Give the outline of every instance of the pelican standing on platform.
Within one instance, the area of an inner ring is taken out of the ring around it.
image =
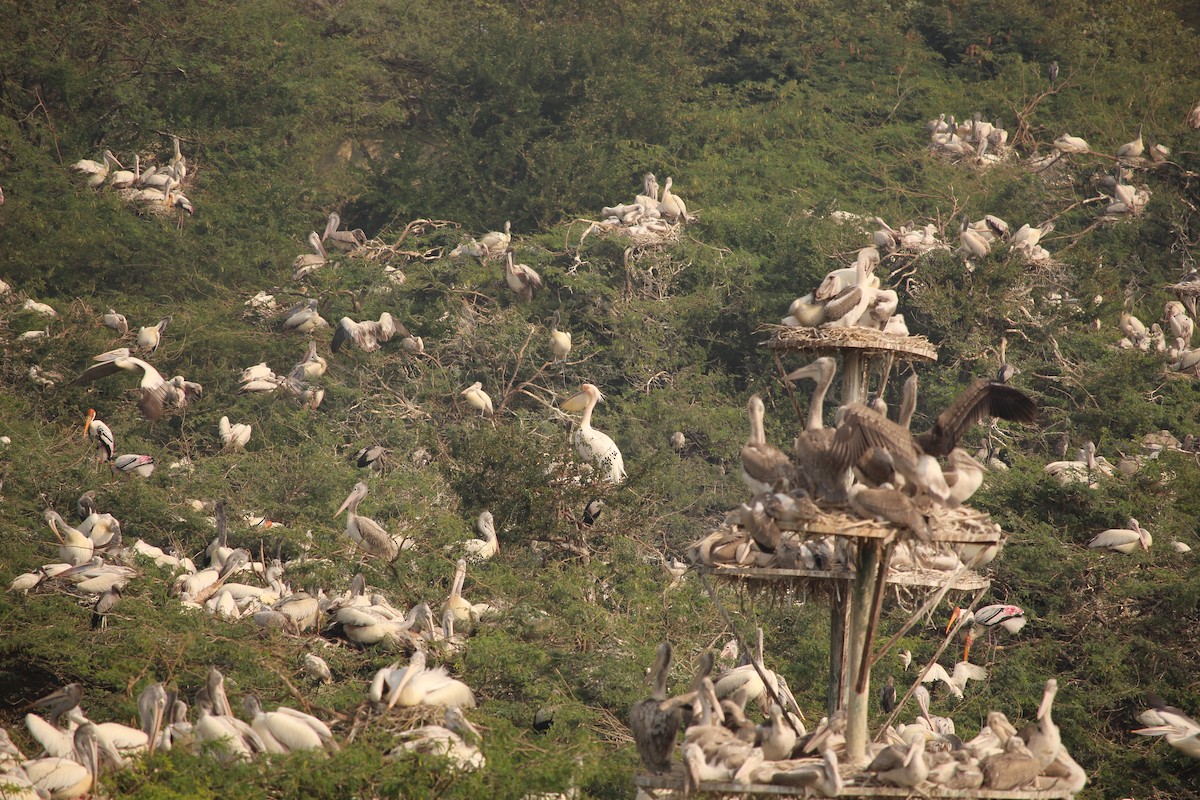
[[[653,689],[649,698],[635,703],[630,710],[630,724],[641,760],[646,768],[655,773],[665,773],[670,771],[678,731],[683,721],[683,710],[680,706],[667,704],[667,678],[672,656],[672,648],[668,641],[664,641],[658,647],[655,660],[648,679],[653,683]]]
[[[765,406],[759,394],[753,394],[747,404],[751,431],[749,442],[742,447],[740,453],[742,464],[741,478],[754,496],[764,492],[789,491],[795,479],[795,468],[786,454],[766,441],[764,424]]]
[[[605,398],[594,384],[584,383],[576,394],[564,401],[561,405],[562,410],[572,413],[582,410],[583,414],[579,426],[571,436],[581,460],[592,462],[601,469],[607,480],[613,483],[621,483],[626,477],[622,454],[613,439],[606,434],[593,428],[591,424],[592,415],[596,405]]]

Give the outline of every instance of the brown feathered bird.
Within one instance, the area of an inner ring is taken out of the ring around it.
[[[668,641],[663,641],[658,647],[655,661],[649,677],[654,682],[650,697],[634,704],[630,710],[630,724],[642,763],[653,773],[669,773],[678,731],[683,720],[683,711],[680,705],[667,700],[667,676],[672,656],[672,648]]]

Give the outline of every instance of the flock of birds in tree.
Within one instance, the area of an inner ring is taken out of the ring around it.
[[[170,213],[176,209],[189,215],[194,213],[194,206],[183,191],[188,175],[187,158],[181,153],[179,137],[172,136],[174,153],[164,166],[152,166],[145,170],[141,169],[141,154],[134,154],[133,170],[126,169],[110,150],[104,150],[100,160],[81,159],[70,166],[73,170],[87,176],[87,186],[96,190],[108,188],[117,192],[122,199],[137,206],[141,210],[154,213]]]

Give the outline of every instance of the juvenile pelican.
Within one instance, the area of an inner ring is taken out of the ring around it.
[[[1090,146],[1084,139],[1068,134],[1064,134],[1054,141],[1053,145],[1055,149],[1062,153],[1085,153],[1090,151]]]
[[[969,226],[968,218],[964,214],[960,231],[960,239],[961,249],[969,255],[978,258],[985,258],[990,252],[990,244],[988,240]]]
[[[82,533],[66,523],[58,513],[52,509],[47,509],[44,513],[44,518],[60,543],[59,554],[61,561],[77,566],[89,561],[92,557],[94,549],[94,542]]]
[[[333,751],[339,750],[331,730],[322,721],[308,714],[281,706],[275,712],[264,712],[257,697],[251,694],[246,696],[243,701],[245,712],[251,719],[251,727],[263,741],[267,752],[284,754],[304,750],[316,750],[327,749]]]
[[[89,408],[84,428],[84,433],[88,438],[96,443],[100,462],[111,462],[115,454],[115,441],[112,429],[102,421],[96,418],[95,409]]]
[[[1145,736],[1162,736],[1167,743],[1182,753],[1195,759],[1200,759],[1200,724],[1177,708],[1167,705],[1157,695],[1151,694],[1149,700],[1152,707],[1138,715],[1137,720],[1147,726],[1131,732]]]
[[[318,310],[318,300],[314,298],[306,303],[294,307],[287,312],[283,324],[284,330],[293,330],[303,333],[310,333],[317,328],[328,327],[328,323],[320,314]]]
[[[88,159],[83,159],[73,164],[72,169],[90,176],[87,181],[89,188],[96,189],[101,188],[108,177],[112,167],[123,167],[110,150],[105,150],[102,156],[102,161],[98,162]]]
[[[1016,605],[995,604],[981,608],[974,612],[969,612],[962,608],[955,608],[946,629],[947,634],[961,618],[963,625],[969,627],[962,661],[967,663],[971,645],[978,636],[980,631],[985,630],[990,634],[995,628],[1001,628],[1012,634],[1018,634],[1027,622],[1025,611]]]
[[[506,282],[510,289],[522,299],[528,302],[532,300],[534,291],[541,288],[543,284],[540,275],[532,268],[525,264],[514,264],[513,251],[507,250],[505,254],[506,258],[505,275]]]
[[[564,401],[561,405],[562,410],[572,413],[582,410],[583,414],[579,426],[572,435],[572,440],[581,459],[587,462],[594,462],[605,475],[606,479],[613,483],[621,483],[626,475],[621,452],[611,437],[591,427],[591,419],[595,407],[604,397],[594,384],[584,383],[576,394]]]
[[[310,341],[305,357],[295,365],[288,376],[300,380],[311,380],[323,376],[327,370],[327,361],[317,353],[317,346],[315,341]]]
[[[683,721],[683,708],[677,704],[670,704],[667,697],[667,680],[672,654],[671,644],[664,640],[658,647],[655,660],[647,680],[653,682],[653,689],[649,698],[639,701],[632,706],[629,713],[630,724],[642,764],[653,773],[665,773],[670,771],[672,766],[671,758],[674,751],[678,731]]]
[[[129,327],[128,322],[125,316],[110,308],[103,316],[102,321],[105,326],[123,335],[129,332]]]
[[[347,514],[346,535],[367,553],[381,558],[390,563],[394,561],[402,548],[397,541],[398,537],[394,537],[381,525],[372,519],[358,515],[357,510],[360,503],[368,494],[368,485],[364,482],[357,482],[350,494],[333,515],[336,519],[344,510]]]
[[[511,242],[511,222],[506,220],[503,232],[492,231],[483,235],[476,244],[479,250],[478,257],[485,258],[495,257],[507,252]]]
[[[1040,769],[1045,769],[1057,756],[1062,746],[1059,728],[1053,721],[1051,716],[1052,704],[1057,692],[1057,681],[1053,677],[1046,681],[1042,700],[1038,710],[1036,724],[1027,726],[1020,731],[1019,735],[1026,745],[1032,755],[1039,763]]]
[[[1127,523],[1129,527],[1124,529],[1108,529],[1095,536],[1088,544],[1088,548],[1099,549],[1107,549],[1124,554],[1129,554],[1133,552],[1139,547],[1143,550],[1148,550],[1153,540],[1149,531],[1141,527],[1137,519],[1130,517]]]
[[[445,726],[427,725],[397,734],[400,743],[386,754],[385,758],[391,758],[407,752],[415,752],[444,757],[453,764],[456,769],[469,771],[481,769],[486,765],[486,761],[476,744],[480,738],[479,732],[465,718],[459,708],[451,706],[445,709]]]
[[[455,619],[459,621],[471,620],[472,604],[462,596],[462,591],[465,580],[467,565],[465,559],[460,558],[456,563],[456,569],[448,597],[443,607],[443,611],[448,610],[452,612]]]
[[[218,424],[219,434],[224,448],[238,452],[243,451],[251,436],[252,428],[249,424],[241,423],[231,424],[228,416],[222,416]]]
[[[479,516],[477,522],[477,528],[482,538],[467,540],[463,545],[468,559],[480,561],[489,559],[498,553],[499,545],[492,512],[484,510]]]
[[[491,416],[495,413],[491,397],[483,390],[481,381],[476,381],[475,383],[460,392],[470,406],[480,412],[482,416]]]
[[[405,337],[409,334],[401,325],[397,325],[391,313],[383,312],[377,321],[367,320],[360,323],[348,317],[342,317],[335,332],[331,347],[334,353],[338,352],[345,343],[349,342],[362,351],[369,353],[378,350],[381,343],[387,342],[400,330]]]
[[[89,723],[76,729],[73,740],[74,744],[72,758],[58,757],[43,758],[25,762],[22,766],[34,789],[53,800],[68,800],[86,795],[92,790],[100,769],[97,740],[94,726]]]
[[[322,242],[328,241],[332,247],[345,252],[351,252],[366,242],[367,237],[361,229],[349,230],[339,230],[341,223],[340,216],[335,212],[331,212],[328,217],[326,227],[321,237]]]
[[[550,331],[550,347],[556,363],[565,362],[572,348],[572,336],[570,332],[559,330],[560,320],[560,310],[555,310]]]
[[[161,337],[168,325],[173,319],[173,315],[168,315],[163,318],[154,326],[145,326],[140,328],[136,341],[136,345],[138,349],[155,353],[161,342]]]
[[[306,240],[316,253],[299,254],[293,261],[293,280],[300,280],[323,266],[327,259],[327,254],[317,233],[312,230]]]
[[[684,200],[672,192],[673,178],[668,176],[662,190],[662,197],[658,206],[660,214],[670,222],[685,222],[690,220]]]
[[[786,454],[766,441],[764,426],[765,406],[759,394],[753,394],[748,403],[748,410],[751,432],[748,443],[742,447],[740,453],[742,464],[741,478],[754,496],[764,492],[789,491],[795,479],[795,468]]]

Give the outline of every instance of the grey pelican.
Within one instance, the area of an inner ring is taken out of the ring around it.
[[[222,442],[223,448],[237,452],[244,451],[252,432],[252,426],[244,423],[231,423],[228,416],[222,416],[219,421],[218,430]]]
[[[476,744],[480,739],[480,734],[465,718],[459,708],[451,706],[445,710],[445,726],[428,725],[398,733],[397,738],[400,743],[385,755],[386,759],[408,751],[444,757],[458,770],[469,771],[481,769],[486,765],[486,760]]]
[[[155,326],[145,326],[140,328],[136,341],[136,345],[138,349],[149,351],[151,354],[155,353],[161,342],[161,338],[166,328],[173,318],[172,314],[162,318]]]
[[[830,448],[835,432],[824,426],[823,413],[825,398],[836,374],[836,362],[832,357],[824,356],[788,374],[784,379],[791,382],[805,378],[814,380],[816,384],[810,403],[805,429],[796,438],[793,446],[796,457],[797,474],[811,495],[819,498],[840,496],[843,492],[841,471],[836,470],[831,462]]]
[[[343,511],[347,512],[346,535],[367,553],[381,558],[390,563],[394,561],[402,548],[395,537],[388,533],[386,529],[374,520],[358,515],[357,510],[360,503],[368,494],[368,485],[364,482],[357,482],[350,494],[333,515],[336,519]]]
[[[785,720],[785,712],[778,703],[773,703],[771,707],[770,724],[761,733],[761,746],[766,760],[775,761],[789,758],[796,744],[797,738],[797,733]]]
[[[1088,548],[1099,549],[1107,549],[1124,554],[1130,554],[1140,547],[1143,550],[1148,550],[1153,541],[1151,533],[1140,525],[1137,519],[1130,517],[1127,522],[1128,528],[1122,529],[1108,529],[1095,536],[1088,544]]]
[[[367,238],[365,234],[361,229],[349,230],[339,230],[341,223],[340,216],[335,212],[331,212],[328,217],[326,227],[321,237],[322,242],[329,242],[332,247],[342,251],[351,252],[366,242]]]
[[[284,754],[304,750],[319,750],[324,749],[335,751],[339,749],[331,731],[325,723],[311,715],[282,706],[272,712],[264,712],[257,697],[251,693],[243,699],[245,712],[251,719],[251,728],[262,740],[268,753]]]
[[[491,397],[483,390],[481,381],[477,381],[459,393],[464,397],[469,405],[480,412],[481,416],[490,416],[494,414],[494,410]]]
[[[654,685],[649,698],[639,701],[632,706],[629,713],[630,725],[642,763],[652,772],[665,773],[671,770],[671,757],[674,751],[677,734],[683,720],[683,709],[678,705],[670,704],[667,697],[667,677],[672,657],[672,648],[668,641],[664,641],[657,648],[656,657],[648,678]]]
[[[1136,139],[1120,146],[1116,151],[1116,155],[1118,159],[1123,159],[1127,158],[1134,159],[1141,157],[1145,149],[1144,142],[1142,135],[1142,127],[1140,124],[1138,130]]]
[[[946,629],[947,634],[961,617],[963,625],[968,626],[963,662],[968,660],[971,645],[981,630],[991,631],[999,627],[1012,634],[1019,633],[1027,621],[1025,613],[1019,606],[1005,604],[996,604],[983,607],[973,612],[969,612],[962,608],[955,608]]]
[[[550,331],[550,347],[556,363],[565,362],[572,348],[572,336],[570,332],[559,330],[561,320],[560,311],[555,310]]]
[[[99,455],[99,459],[102,463],[111,462],[115,454],[115,440],[111,428],[102,421],[96,418],[95,409],[89,408],[84,428],[85,435],[91,440],[95,442]]]
[[[978,258],[986,257],[990,252],[990,244],[987,239],[970,227],[967,216],[964,214],[960,231],[960,239],[961,249],[969,255]]]
[[[197,720],[193,728],[194,744],[198,752],[202,752],[205,748],[213,748],[216,752],[218,759],[227,763],[231,761],[251,758],[255,754],[267,751],[266,744],[252,727],[229,714],[218,714],[213,712],[211,701],[199,698],[195,704],[198,710]]]
[[[795,479],[795,468],[786,454],[766,441],[764,426],[765,407],[759,394],[753,394],[747,403],[751,431],[749,441],[741,448],[742,480],[754,495],[766,492],[789,491]]]
[[[868,772],[872,772],[882,782],[898,786],[912,788],[924,781],[929,771],[924,752],[925,742],[923,737],[912,736],[912,741],[907,749],[894,745],[886,748],[879,753],[866,768]]]
[[[316,253],[299,254],[293,261],[293,280],[300,280],[323,266],[327,258],[327,254],[317,233],[313,231],[307,236],[307,241]]]
[[[641,206],[644,215],[653,216],[659,216],[659,186],[656,178],[653,173],[646,173],[643,177],[643,190],[644,194],[635,195],[635,203]]]
[[[1020,739],[1024,741],[1033,757],[1038,761],[1039,770],[1044,769],[1055,760],[1062,746],[1059,728],[1053,721],[1051,714],[1053,701],[1057,692],[1057,681],[1053,678],[1046,680],[1043,696],[1038,711],[1036,724],[1027,726],[1019,732]]]
[[[467,540],[464,544],[464,548],[467,558],[473,560],[485,560],[489,559],[498,553],[499,545],[494,523],[494,518],[490,511],[484,510],[479,516],[477,522],[477,528],[482,538]]]
[[[83,372],[73,383],[80,384],[115,374],[122,370],[134,372],[141,371],[142,375],[139,385],[141,390],[138,406],[143,416],[153,421],[161,418],[164,412],[164,405],[169,393],[174,397],[174,392],[169,390],[167,382],[155,368],[146,362],[130,355],[128,349],[122,348],[96,357],[97,363]]]
[[[462,591],[465,580],[467,565],[465,559],[460,558],[456,563],[456,569],[448,597],[443,607],[443,611],[450,610],[457,621],[466,621],[471,619],[472,609],[472,604],[462,596]]]
[[[129,327],[127,319],[121,314],[110,308],[103,316],[102,321],[105,326],[123,335],[129,332]]]
[[[323,376],[327,370],[327,361],[317,353],[317,346],[315,341],[310,341],[304,358],[293,367],[288,376],[301,380],[310,380]]]
[[[505,256],[506,260],[505,271],[506,282],[510,289],[526,302],[531,301],[535,290],[541,289],[543,284],[540,275],[532,268],[525,264],[514,264],[513,252],[506,249]]]
[[[77,566],[89,561],[93,557],[94,545],[92,540],[76,529],[66,523],[58,513],[52,509],[47,509],[44,513],[44,518],[60,543],[59,554],[61,561]]]
[[[292,308],[286,313],[283,325],[285,330],[293,330],[303,333],[310,333],[317,328],[328,327],[328,323],[320,314],[318,310],[318,300],[314,298],[307,302]]]
[[[139,696],[138,702],[139,718],[142,725],[142,730],[147,736],[148,748],[151,753],[158,748],[161,738],[160,734],[165,713],[172,701],[161,683],[156,682],[146,686]]]
[[[95,726],[89,723],[76,729],[73,738],[73,758],[57,757],[43,758],[25,762],[22,766],[34,789],[53,800],[69,800],[88,794],[93,788],[100,769]]]
[[[685,222],[690,220],[684,200],[672,192],[673,178],[668,176],[662,190],[662,196],[658,206],[660,214],[670,222]]]
[[[475,253],[481,258],[486,258],[498,256],[507,252],[511,242],[511,221],[505,221],[504,232],[492,231],[485,234],[475,243],[479,252]]]
[[[335,354],[348,342],[364,352],[370,353],[379,349],[381,343],[387,342],[399,331],[405,336],[409,335],[402,325],[398,325],[390,313],[384,311],[377,321],[367,320],[363,322],[356,322],[349,317],[342,317],[335,331],[331,347]]]
[[[572,413],[582,410],[583,414],[579,426],[572,435],[572,440],[581,459],[587,462],[594,462],[601,470],[607,480],[613,483],[621,483],[626,477],[622,454],[613,439],[606,434],[593,428],[591,424],[592,415],[596,405],[605,398],[594,384],[584,383],[576,394],[564,401],[560,407],[565,411]]]
[[[1137,720],[1147,726],[1132,732],[1144,736],[1162,736],[1168,744],[1191,758],[1200,759],[1200,724],[1177,708],[1167,705],[1157,695],[1151,694],[1149,700],[1152,707],[1138,715]]]
[[[1001,791],[1010,791],[1021,787],[1034,781],[1041,771],[1040,760],[1033,755],[1019,736],[1013,736],[1004,743],[1004,752],[987,758],[981,765],[985,777],[984,784],[986,788]]]
[[[410,659],[410,663],[387,698],[387,707],[391,708],[397,705],[408,707],[422,705],[467,708],[474,708],[477,703],[473,692],[465,683],[449,676],[444,667],[436,667],[431,669],[426,666],[426,654],[418,649]]]

